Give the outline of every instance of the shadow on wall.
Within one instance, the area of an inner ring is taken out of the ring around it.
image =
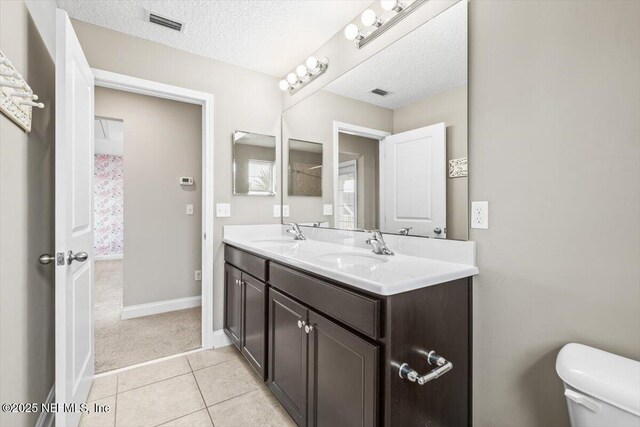
[[[528,418],[537,420],[536,424],[540,426],[559,427],[570,426],[565,399],[563,393],[563,388],[561,379],[556,376],[557,380],[550,383],[548,373],[551,372],[556,373],[555,368],[556,358],[562,346],[562,345],[544,354],[532,363],[520,378],[518,388],[524,392],[522,398],[528,401],[527,407],[532,411]],[[564,413],[564,420],[562,424],[558,424],[557,414],[561,414]]]
[[[35,401],[44,402],[54,382],[55,367],[54,350],[55,339],[54,296],[54,264],[41,266],[38,262],[39,255],[45,253],[53,254],[54,248],[54,229],[55,193],[54,189],[55,163],[55,66],[33,21],[29,15],[27,33],[27,80],[45,105],[45,109],[33,109],[32,130],[27,137],[26,158],[28,159],[26,167],[27,211],[27,245],[28,260],[26,280],[27,290],[25,310],[27,345],[24,353],[28,356],[26,365],[26,396]],[[33,425],[38,417],[37,413],[32,416]]]

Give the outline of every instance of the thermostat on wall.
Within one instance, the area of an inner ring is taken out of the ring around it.
[[[195,183],[194,182],[193,178],[189,177],[180,177],[179,179],[180,185],[187,186],[191,186]]]

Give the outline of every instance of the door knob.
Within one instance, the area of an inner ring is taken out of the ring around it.
[[[43,254],[39,256],[39,263],[45,265],[49,264],[54,261],[55,261],[56,257],[48,254]]]
[[[85,262],[88,258],[88,254],[85,252],[79,252],[75,254],[74,255],[72,251],[69,251],[67,255],[67,263],[70,264],[74,261],[83,262]]]

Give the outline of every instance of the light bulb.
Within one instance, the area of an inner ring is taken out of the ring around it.
[[[318,59],[312,56],[306,59],[306,67],[310,70],[314,70],[318,67],[319,63]]]
[[[293,73],[289,73],[286,78],[289,84],[290,83],[292,85],[296,83],[298,80],[298,79],[295,73],[291,72]]]
[[[358,37],[359,33],[359,31],[358,27],[354,24],[350,24],[345,27],[344,33],[345,37],[349,40],[354,40]]]
[[[361,21],[365,26],[369,27],[374,25],[377,21],[377,17],[375,12],[371,9],[367,9],[362,13],[361,17]]]
[[[297,66],[296,70],[296,74],[300,77],[305,77],[308,73],[307,67],[305,65],[301,64]]]
[[[282,79],[279,83],[279,87],[282,91],[286,91],[289,87],[290,86],[287,80]]]
[[[388,11],[395,10],[398,6],[398,1],[396,0],[381,0],[380,3],[383,10]]]

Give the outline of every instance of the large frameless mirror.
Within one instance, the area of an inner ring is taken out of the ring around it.
[[[240,131],[234,131],[233,136],[233,189],[235,195],[265,195],[270,196],[275,195],[276,181],[276,137],[272,136]]]
[[[290,216],[287,221],[353,230],[378,229],[388,233],[466,240],[468,236],[467,123],[467,2],[461,1],[422,25],[285,111],[282,117],[283,141],[316,141],[322,144],[321,197],[309,198],[296,197],[295,175],[283,173],[283,187],[289,190],[283,194],[283,205],[289,205]],[[295,169],[289,159],[290,171]]]

